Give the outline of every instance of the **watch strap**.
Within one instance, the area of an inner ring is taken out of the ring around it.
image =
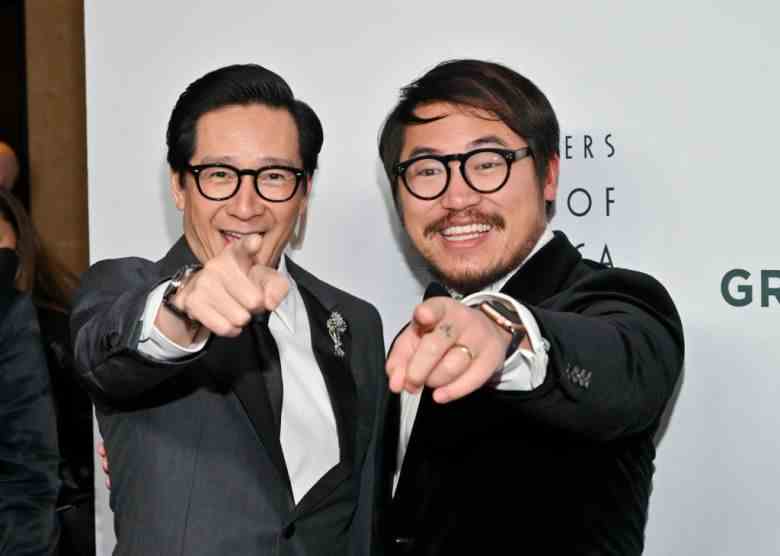
[[[478,309],[481,311],[497,325],[509,333],[511,337],[504,359],[507,359],[516,352],[520,344],[527,334],[526,328],[515,310],[498,300],[488,300],[478,304]]]
[[[178,317],[186,321],[190,325],[196,323],[192,318],[174,304],[172,300],[179,290],[186,282],[192,274],[203,268],[201,264],[190,264],[182,267],[173,275],[163,294],[162,301],[164,306]]]

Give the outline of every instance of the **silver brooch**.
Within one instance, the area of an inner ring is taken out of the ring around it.
[[[345,353],[342,346],[342,341],[343,335],[347,330],[347,323],[340,313],[333,311],[326,323],[329,334],[334,344],[334,354],[339,357],[344,357]]]

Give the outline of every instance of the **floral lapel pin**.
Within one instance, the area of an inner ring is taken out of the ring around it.
[[[334,345],[334,354],[338,357],[344,357],[345,353],[343,349],[343,335],[347,330],[347,323],[340,313],[334,311],[331,314],[326,323],[327,328]]]

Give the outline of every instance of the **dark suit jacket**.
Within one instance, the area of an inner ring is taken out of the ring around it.
[[[74,306],[72,324],[77,365],[92,393],[109,456],[112,486],[111,499],[118,542],[116,554],[171,555],[366,554],[372,542],[376,449],[381,401],[385,395],[384,352],[380,319],[373,306],[322,282],[288,260],[287,267],[302,294],[310,322],[313,348],[329,392],[337,421],[341,459],[295,506],[278,438],[274,432],[269,401],[260,372],[252,326],[248,326],[237,339],[213,337],[204,351],[193,359],[164,363],[150,360],[136,350],[145,298],[154,286],[170,277],[180,266],[196,261],[183,238],[158,263],[132,258],[99,262],[85,274]],[[343,359],[336,356],[325,323],[335,310],[348,322]]]
[[[55,417],[47,366],[34,307],[30,296],[18,292],[9,285],[1,285],[0,290],[0,555],[41,556],[55,553],[59,529],[55,514],[55,505],[60,485],[58,474],[59,458]]]
[[[679,375],[684,355],[681,322],[670,297],[657,281],[641,273],[607,268],[583,258],[560,232],[508,281],[502,291],[526,305],[539,323],[542,335],[551,343],[545,383],[531,392],[506,392],[485,387],[460,400],[442,406],[432,402],[429,391],[424,392],[385,531],[390,546],[399,554],[432,555],[471,554],[632,555],[641,553],[654,464],[653,436]],[[385,489],[386,496],[395,459],[398,416],[388,416]],[[388,407],[397,411],[397,398]]]

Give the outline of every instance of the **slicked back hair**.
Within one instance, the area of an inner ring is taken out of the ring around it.
[[[436,120],[417,117],[414,112],[418,106],[438,102],[443,102],[467,108],[484,111],[494,116],[527,142],[533,155],[536,174],[541,186],[547,176],[549,161],[559,155],[559,141],[560,133],[557,118],[551,105],[540,89],[524,76],[500,64],[479,60],[461,59],[441,63],[401,90],[399,102],[386,119],[380,133],[379,150],[386,174],[390,182],[395,203],[398,210],[398,181],[393,168],[399,163],[406,126],[423,124]],[[546,208],[548,221],[554,214],[555,206],[553,201],[547,201]]]
[[[167,161],[174,172],[181,173],[187,168],[195,150],[197,120],[206,113],[225,106],[258,104],[287,110],[293,118],[297,127],[300,153],[305,171],[309,177],[314,173],[323,141],[323,130],[319,119],[314,111],[305,103],[295,98],[291,89],[284,79],[277,74],[257,64],[244,64],[223,67],[206,74],[189,85],[179,97],[170,116],[166,135],[168,148]]]

